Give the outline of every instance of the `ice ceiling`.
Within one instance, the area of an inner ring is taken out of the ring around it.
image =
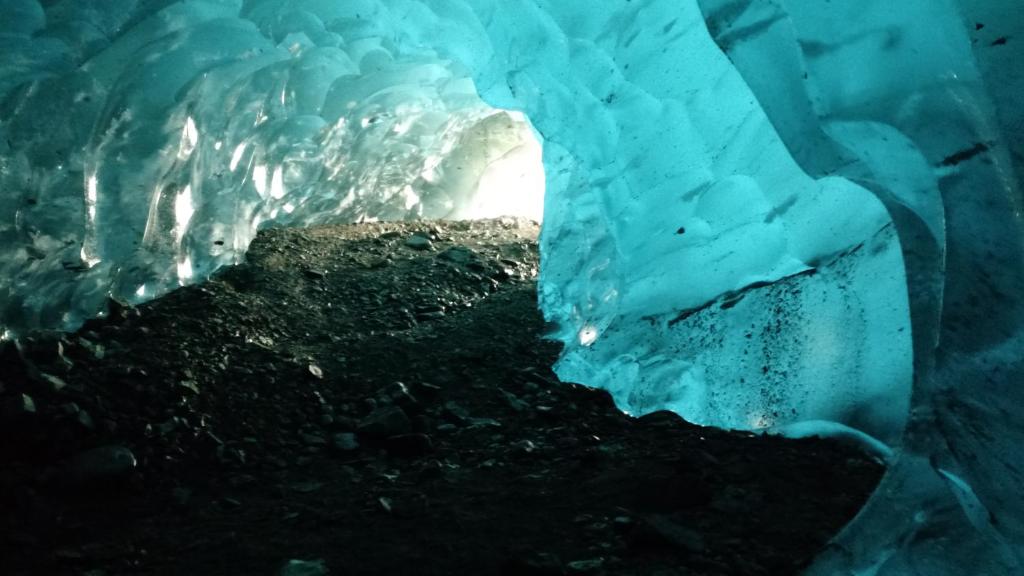
[[[667,407],[701,424],[799,434],[830,434],[865,444],[889,461],[889,471],[871,501],[808,571],[812,574],[888,575],[1021,574],[1024,557],[1024,301],[1024,239],[1019,175],[1024,162],[1024,49],[1024,9],[1014,0],[199,0],[0,0],[0,330],[71,326],[97,311],[104,297],[147,298],[239,259],[258,227],[381,218],[471,217],[510,212],[534,216],[542,192],[532,125],[542,136],[545,179],[541,305],[567,347],[557,367],[560,377],[609,389],[623,409],[639,414]]]

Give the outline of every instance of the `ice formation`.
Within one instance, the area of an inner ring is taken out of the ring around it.
[[[543,195],[540,146],[522,113],[492,109],[479,99],[467,68],[421,44],[400,45],[372,3],[249,1],[49,2],[45,10],[34,0],[2,0],[0,76],[0,185],[5,191],[0,210],[2,224],[0,329],[70,326],[95,313],[109,294],[128,301],[153,297],[177,285],[201,279],[221,265],[238,261],[259,227],[384,219],[481,217],[508,214],[539,217]]]
[[[623,409],[638,414],[667,407],[701,424],[798,434],[837,434],[860,441],[888,459],[889,472],[871,501],[809,570],[814,574],[886,575],[1021,574],[1024,557],[1024,416],[1024,266],[1020,170],[1024,162],[1024,51],[1019,49],[1024,10],[1012,0],[657,0],[609,1],[504,0],[0,0],[0,327],[62,326],[91,314],[105,294],[145,298],[238,259],[258,226],[377,218],[476,216],[519,208],[519,199],[538,190],[528,172],[539,151],[522,112],[542,136],[546,180],[540,304],[567,346],[557,368],[561,377],[609,389]]]

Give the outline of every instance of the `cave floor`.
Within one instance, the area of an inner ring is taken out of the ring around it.
[[[316,564],[284,566],[288,560],[322,561],[331,574],[498,574],[779,575],[796,573],[859,508],[879,479],[882,467],[847,448],[814,439],[796,441],[697,427],[665,412],[634,419],[617,411],[606,393],[558,382],[550,369],[560,346],[542,339],[544,324],[535,304],[536,225],[503,218],[482,222],[369,224],[260,232],[245,263],[136,308],[119,307],[71,335],[37,335],[3,348],[0,383],[5,409],[0,480],[0,572],[7,574],[170,574],[193,575],[319,574]],[[134,470],[124,463],[125,448],[138,459]]]

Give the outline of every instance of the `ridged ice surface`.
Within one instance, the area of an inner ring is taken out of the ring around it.
[[[15,329],[70,326],[95,313],[108,292],[127,300],[150,298],[176,286],[203,278],[219,266],[239,261],[258,227],[383,219],[487,217],[507,212],[539,217],[543,192],[540,146],[522,115],[493,109],[479,99],[468,69],[422,45],[401,46],[378,8],[342,2],[307,3],[204,1],[180,2],[57,2],[43,11],[36,2],[3,2],[0,29],[0,93],[6,96],[0,109],[0,185],[7,191],[0,205],[0,263],[5,273],[0,285],[8,294],[0,311],[0,324]]]
[[[610,389],[621,408],[635,414],[668,408],[696,422],[725,427],[845,435],[890,456],[890,472],[866,508],[810,570],[816,574],[1019,574],[1024,556],[1024,417],[1023,239],[1018,175],[1024,163],[1024,49],[1024,8],[999,0],[635,0],[631,2],[544,0],[152,0],[58,1],[0,0],[0,324],[8,330],[69,326],[94,313],[105,295],[148,298],[240,258],[257,227],[380,218],[469,217],[525,210],[543,187],[535,181],[538,146],[521,110],[542,137],[545,184],[541,305],[567,347],[557,367],[560,377]]]

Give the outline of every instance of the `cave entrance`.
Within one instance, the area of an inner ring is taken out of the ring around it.
[[[493,113],[464,130],[455,141],[453,149],[443,156],[433,156],[420,177],[431,187],[441,187],[443,192],[452,197],[450,204],[439,207],[437,213],[424,215],[452,219],[478,219],[505,216],[523,217],[538,222],[542,222],[545,186],[545,176],[541,138],[522,112],[495,109]]]

